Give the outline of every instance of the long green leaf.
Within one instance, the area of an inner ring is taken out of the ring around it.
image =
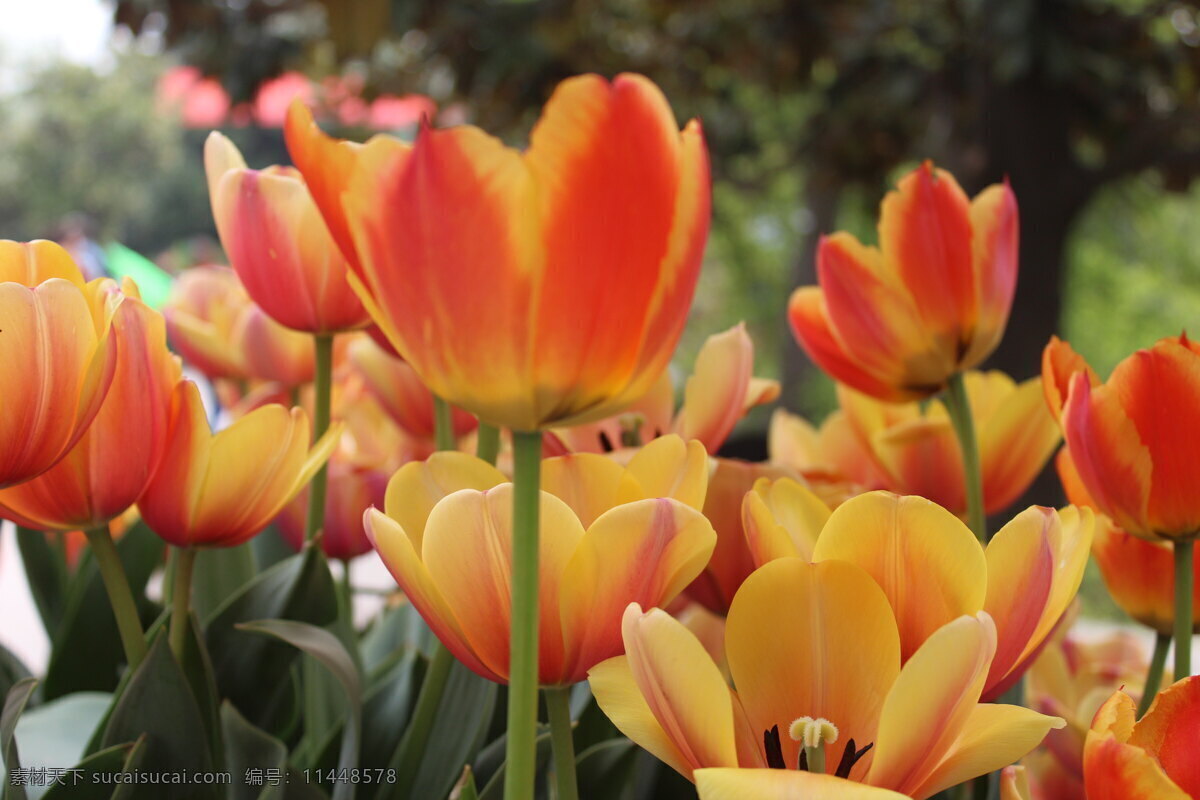
[[[26,678],[15,684],[6,695],[2,711],[0,711],[0,754],[3,758],[6,772],[5,776],[3,797],[7,800],[27,800],[23,782],[9,777],[21,767],[15,735],[17,722],[37,685],[36,678]]]
[[[41,800],[113,800],[129,792],[124,783],[117,783],[116,775],[130,772],[140,767],[145,751],[145,738],[135,742],[111,747],[93,754],[69,770],[62,778],[60,782],[49,789]]]
[[[47,537],[57,535],[17,526],[16,538],[30,591],[48,636],[54,636],[61,622],[65,607],[67,591],[67,567],[63,559],[51,544]]]
[[[224,703],[221,712],[226,750],[225,758],[227,766],[233,777],[229,800],[279,800],[284,797],[285,787],[283,781],[287,768],[287,749],[283,743],[246,721],[230,703]],[[262,779],[261,784],[250,783],[251,770],[256,770],[256,776]]]
[[[198,619],[207,620],[234,595],[254,578],[257,572],[255,557],[251,542],[237,547],[204,549],[197,552],[192,577],[192,608]]]
[[[21,680],[32,676],[31,672],[17,656],[6,648],[0,645],[0,696],[5,696],[12,687]]]

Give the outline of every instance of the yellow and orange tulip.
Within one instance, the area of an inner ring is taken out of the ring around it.
[[[336,425],[310,449],[310,423],[303,409],[271,405],[255,409],[219,432],[212,433],[195,383],[180,381],[173,393],[166,451],[158,469],[137,505],[144,520],[159,536],[177,547],[223,547],[240,545],[262,530],[311,478],[330,455],[342,428]]]
[[[747,543],[757,565],[810,551],[812,561],[841,560],[857,564],[873,576],[891,601],[899,628],[903,658],[907,660],[938,627],[961,615],[987,611],[995,621],[1000,641],[982,694],[987,700],[997,697],[1022,675],[1067,609],[1082,580],[1095,525],[1092,510],[1070,506],[1060,512],[1035,506],[1020,513],[996,534],[985,549],[960,519],[928,500],[877,491],[854,497],[837,508],[815,535],[821,516],[813,511],[820,502],[810,491],[786,486],[761,485],[746,499]]]
[[[123,295],[111,280],[98,280],[86,288],[95,295],[94,302],[110,307],[112,336],[119,342],[112,384],[88,430],[60,462],[37,478],[0,491],[0,515],[32,528],[64,531],[93,529],[122,514],[136,502],[157,468],[165,449],[172,393],[182,374],[177,358],[167,350],[165,327],[161,315],[144,305],[132,284],[127,282]]]
[[[112,382],[118,358],[118,337],[111,332],[112,306],[106,302],[99,284],[86,286],[67,254],[56,244],[41,241],[28,243],[0,242],[0,360],[5,383],[0,399],[0,487],[7,487],[34,478],[50,469],[76,445],[96,416]]]
[[[544,686],[564,686],[583,680],[589,668],[621,651],[620,614],[629,602],[668,603],[698,574],[710,557],[716,538],[708,521],[693,506],[702,502],[705,480],[703,447],[685,447],[677,437],[663,437],[624,468],[599,455],[587,454],[548,459],[543,465],[544,483],[541,491],[539,681]],[[388,485],[385,513],[371,508],[365,516],[365,527],[383,561],[427,623],[456,658],[483,677],[505,684],[509,673],[509,634],[512,486],[501,472],[479,459],[456,452],[444,452],[401,468]]]
[[[1200,425],[1196,425],[1196,410],[1200,405],[1200,347],[1183,336],[1159,340],[1152,348],[1137,351],[1119,364],[1104,384],[1067,343],[1054,338],[1043,353],[1043,382],[1050,409],[1058,415],[1078,478],[1097,508],[1128,533],[1147,539],[1190,539],[1200,533],[1200,470],[1195,469],[1195,454],[1200,451]]]
[[[555,90],[523,153],[469,125],[443,130],[422,127],[412,148],[395,142],[351,148],[326,139],[302,110],[294,109],[286,132],[290,149],[334,235],[344,246],[348,230],[355,254],[350,260],[364,304],[390,341],[435,394],[493,424],[526,431],[601,419],[617,412],[647,392],[666,367],[680,335],[694,291],[709,224],[710,191],[707,153],[698,121],[680,131],[661,91],[641,75],[621,75],[611,82],[589,74],[567,80]]]
[[[294,330],[324,334],[365,327],[370,319],[347,280],[348,267],[346,260],[332,238],[298,170],[291,167],[272,166],[262,170],[250,170],[235,145],[220,133],[212,132],[205,144],[205,166],[213,214],[223,247],[251,298],[279,323]]]
[[[357,465],[341,457],[336,451],[329,461],[329,481],[326,498],[324,519],[321,526],[321,548],[328,558],[346,561],[368,553],[373,548],[363,528],[363,509],[383,504],[390,473],[380,469]],[[276,520],[277,528],[286,542],[298,552],[304,545],[310,488],[306,487],[286,505]]]
[[[879,247],[866,246],[845,231],[822,237],[817,252],[818,287],[797,288],[788,303],[792,331],[811,358],[835,379],[877,399],[894,402],[922,399],[944,390],[951,375],[979,365],[1000,343],[1014,295],[1018,266],[1018,219],[1016,199],[1008,184],[990,186],[970,201],[951,174],[927,162],[906,175],[882,203],[879,224]]]
[[[1134,700],[1119,690],[1097,712],[1088,735],[1084,751],[1084,775],[1088,800],[1194,800],[1200,797],[1200,760],[1197,756],[1197,743],[1200,739],[1200,675],[1177,682],[1159,694],[1144,717],[1137,721]]]
[[[696,636],[662,610],[628,606],[621,625],[626,652],[592,668],[588,678],[600,707],[627,736],[688,778],[694,779],[705,797],[925,797],[1013,761],[1035,747],[1049,729],[1063,723],[1022,707],[979,703],[996,647],[996,627],[985,612],[953,618],[933,632],[905,664],[901,659],[901,636],[887,596],[866,571],[853,564],[834,560],[815,564],[786,557],[759,568],[740,588],[727,617],[725,647],[734,688],[730,687]],[[798,768],[802,750],[796,727],[817,722],[827,752],[823,775]],[[900,795],[860,790],[863,784]]]

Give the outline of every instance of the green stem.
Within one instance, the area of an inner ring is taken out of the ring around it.
[[[556,789],[556,800],[578,800],[578,792],[575,766],[576,762],[570,712],[570,687],[544,688],[543,693],[549,717]]]
[[[175,570],[172,591],[172,613],[169,638],[171,649],[177,659],[182,663],[189,621],[193,569],[197,552],[195,548],[189,547],[176,550]]]
[[[353,602],[354,592],[351,581],[349,560],[342,560],[342,572],[339,584],[340,593],[342,597],[342,602],[346,612],[346,618],[353,630]]]
[[[97,562],[116,622],[127,662],[131,670],[140,665],[147,651],[144,635],[136,605],[125,571],[107,525],[85,531]]]
[[[403,793],[396,796],[408,796],[424,757],[429,738],[448,680],[454,658],[446,647],[438,643],[421,685],[414,710],[404,737],[404,745],[401,749],[401,759],[395,764],[396,772],[402,784]]]
[[[1191,676],[1191,659],[1193,628],[1194,559],[1194,539],[1174,541],[1175,586],[1175,604],[1174,627],[1175,649],[1175,666],[1173,678],[1177,681]]]
[[[333,334],[314,334],[315,362],[315,390],[313,432],[313,441],[319,440],[329,428],[332,385],[332,360]],[[327,463],[318,470],[311,481],[308,511],[306,523],[306,541],[311,541],[323,526],[325,513],[327,474]]]
[[[1140,702],[1138,707],[1137,716],[1139,720],[1148,710],[1160,688],[1168,650],[1173,639],[1169,634],[1157,633],[1152,659]]]
[[[495,465],[498,454],[500,443],[500,431],[498,427],[479,421],[477,433],[477,457],[491,464]]]
[[[443,399],[434,394],[435,442],[437,451],[448,451],[456,449],[457,444],[453,429],[452,407]]]
[[[536,767],[536,748],[539,609],[538,605],[539,515],[539,495],[542,436],[540,432],[514,432],[513,533],[511,591],[510,655],[506,767],[504,796],[506,800],[527,800],[533,796]]]
[[[963,461],[969,527],[982,542],[986,543],[989,538],[986,527],[986,517],[984,509],[981,465],[976,433],[963,373],[958,371],[950,378],[945,396],[945,405],[959,442]]]

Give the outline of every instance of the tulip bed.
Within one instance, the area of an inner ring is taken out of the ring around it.
[[[819,240],[818,286],[797,288],[786,309],[799,346],[838,382],[839,409],[818,425],[777,409],[764,464],[722,457],[723,442],[749,408],[778,400],[778,383],[754,375],[754,347],[742,325],[710,336],[680,387],[668,371],[698,279],[710,218],[709,162],[699,121],[680,128],[660,90],[639,75],[572,77],[557,88],[522,152],[473,127],[422,128],[412,144],[382,135],[362,144],[328,138],[298,102],[287,116],[286,139],[295,167],[248,168],[233,143],[214,132],[203,152],[214,218],[231,266],[200,266],[179,277],[162,314],[144,305],[132,281],[85,280],[66,252],[52,242],[0,242],[0,516],[16,524],[21,556],[53,653],[40,677],[0,651],[4,798],[248,798],[594,800],[901,798],[1200,798],[1200,684],[1189,661],[1199,605],[1193,545],[1200,526],[1200,348],[1182,335],[1135,352],[1104,382],[1065,341],[1048,342],[1038,379],[978,370],[1002,339],[1018,276],[1019,211],[1014,187],[996,184],[970,200],[950,174],[924,162],[882,200],[876,246],[836,232]],[[1072,628],[1088,556],[1093,556],[1115,601],[1156,636],[1149,660],[1131,633],[1089,641]],[[363,623],[347,565],[374,550],[397,582],[382,611]],[[1054,454],[1069,506],[1011,508]]]

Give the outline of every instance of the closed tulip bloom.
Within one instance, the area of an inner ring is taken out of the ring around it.
[[[225,266],[203,265],[184,270],[175,281],[163,309],[170,343],[186,362],[214,380],[223,378],[242,379],[249,377],[241,352],[232,346],[233,332],[245,308],[251,301],[233,270]]]
[[[432,441],[435,435],[434,397],[412,367],[402,360],[388,353],[369,337],[355,339],[348,349],[349,362],[362,379],[365,387],[398,426],[414,438]],[[464,436],[476,428],[477,422],[473,416],[455,407],[452,411],[453,430],[456,437]]]
[[[81,439],[53,468],[32,480],[0,491],[0,515],[27,527],[65,531],[100,527],[124,512],[137,501],[157,467],[164,453],[172,393],[182,374],[177,358],[167,350],[165,328],[161,315],[144,305],[129,282],[123,295],[111,280],[100,280],[87,288],[98,293],[97,301],[111,306],[111,334],[118,342],[117,357],[111,386],[97,415]]]
[[[923,798],[1013,761],[1028,752],[1060,721],[1018,706],[981,704],[980,697],[996,647],[996,627],[986,613],[956,617],[939,627],[905,663],[901,659],[900,633],[884,590],[861,568],[838,560],[814,564],[788,557],[759,568],[740,588],[728,615],[725,642],[732,688],[694,635],[664,611],[629,605],[621,622],[625,653],[593,667],[588,680],[601,708],[624,734],[697,784],[701,796],[734,798],[901,797]],[[863,785],[892,792],[869,792]]]
[[[270,405],[255,409],[216,434],[212,433],[196,385],[182,380],[173,393],[166,452],[158,469],[139,501],[138,507],[147,525],[169,543],[182,548],[239,545],[259,533],[302,488],[325,461],[336,444],[341,427],[336,425],[311,448],[309,416],[301,409]]]
[[[756,565],[789,555],[802,555],[810,547],[813,561],[836,559],[857,564],[871,574],[892,603],[901,636],[902,657],[907,660],[935,630],[956,617],[985,610],[995,622],[999,643],[983,693],[985,699],[996,698],[1022,675],[1068,607],[1081,582],[1095,523],[1091,509],[1070,507],[1061,511],[1031,506],[1003,527],[984,548],[960,519],[925,498],[897,496],[880,490],[852,498],[834,510],[813,543],[813,497],[794,491],[775,494],[771,502],[748,510],[747,543]]]
[[[591,453],[547,461],[544,470],[550,491],[541,491],[540,583],[539,684],[562,687],[583,680],[589,668],[621,651],[620,614],[630,601],[669,603],[699,572],[710,557],[715,540],[711,525],[695,507],[666,494],[671,491],[694,502],[703,494],[704,472],[696,476],[692,464],[704,450],[696,443],[694,452],[677,439],[653,450],[650,456],[625,468]],[[422,616],[454,656],[479,675],[502,684],[508,682],[512,487],[501,472],[481,460],[457,452],[443,452],[400,468],[388,486],[385,512],[370,508],[365,517],[366,529],[385,564]]]
[[[792,331],[811,358],[835,379],[879,400],[898,402],[926,398],[943,390],[952,374],[978,366],[996,347],[1003,336],[1015,290],[1018,262],[1018,220],[1016,199],[1008,184],[990,186],[970,201],[951,174],[926,162],[906,176],[883,200],[878,228],[879,246],[866,246],[845,231],[822,237],[817,250],[818,287],[796,289],[788,303]]]
[[[248,169],[237,147],[220,133],[212,132],[205,144],[205,165],[213,214],[223,247],[251,298],[279,323],[294,330],[323,334],[364,327],[370,319],[347,281],[347,263],[328,230],[298,170],[290,167],[272,166],[260,171]]]
[[[1191,539],[1200,531],[1200,471],[1195,470],[1195,455],[1200,449],[1200,347],[1182,336],[1160,340],[1151,348],[1137,351],[1118,365],[1106,383],[1102,383],[1066,343],[1055,339],[1047,346],[1043,361],[1043,379],[1052,410],[1061,401],[1061,427],[1079,478],[1096,507],[1128,533],[1148,539]]]
[[[4,389],[0,396],[0,487],[7,487],[37,477],[55,465],[80,440],[99,411],[113,379],[118,353],[118,340],[111,330],[111,308],[98,295],[96,287],[85,287],[57,276],[32,287],[14,281],[0,282],[0,371],[4,376]],[[51,253],[52,260],[60,258],[48,243],[31,248],[5,247],[0,256],[0,273],[13,278],[43,277],[40,267],[29,268],[29,253]]]
[[[329,462],[329,480],[320,543],[322,551],[330,558],[346,561],[370,552],[372,547],[363,527],[363,509],[383,504],[390,473],[382,469],[356,464],[334,453]],[[307,509],[310,489],[306,486],[283,510],[275,520],[281,536],[297,552],[304,546]]]
[[[434,393],[492,423],[524,432],[600,419],[616,413],[648,391],[666,367],[683,327],[696,283],[709,223],[710,190],[707,154],[698,121],[680,131],[661,91],[641,75],[621,75],[611,82],[589,74],[564,81],[553,94],[523,153],[469,125],[442,130],[423,127],[412,147],[367,145],[355,150],[320,143],[320,132],[310,125],[289,125],[288,139],[293,157],[314,185],[345,161],[339,191],[313,191],[332,229],[344,224],[352,235],[360,294],[378,325]],[[323,166],[315,166],[311,154],[334,151]]]
[[[863,486],[881,478],[880,487],[900,494],[923,496],[963,517],[967,513],[962,452],[943,402],[888,404],[841,386],[837,395],[850,427],[873,462],[872,467],[851,477]],[[985,511],[989,514],[1001,512],[1017,500],[1039,474],[1061,439],[1057,424],[1043,402],[1041,380],[1034,378],[1018,384],[1002,372],[970,372],[964,376],[973,422],[978,433]]]
[[[312,382],[315,374],[315,361],[313,345],[310,337],[284,327],[271,318],[263,309],[253,303],[247,303],[232,331],[232,348],[240,355],[249,376],[256,379],[277,383],[285,387],[296,387]]]
[[[1142,720],[1136,720],[1134,701],[1122,691],[1116,692],[1098,711],[1088,734],[1084,752],[1085,784],[1089,800],[1194,800],[1200,797],[1200,760],[1197,756],[1197,743],[1200,739],[1200,675],[1180,680],[1159,694]]]

